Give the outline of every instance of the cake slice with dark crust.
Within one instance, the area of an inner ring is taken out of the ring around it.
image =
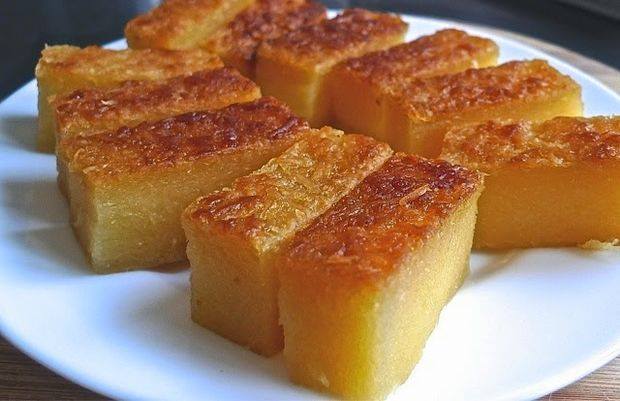
[[[275,96],[289,104],[296,113],[308,119],[311,125],[320,126],[327,122],[328,105],[323,88],[324,78],[334,65],[348,58],[357,57],[370,52],[387,48],[402,42],[408,26],[396,15],[375,12],[359,9],[348,9],[335,18],[313,25],[301,28],[265,42],[259,47],[257,65],[256,80],[265,94]]]
[[[303,228],[348,192],[365,177],[380,166],[391,154],[389,147],[367,136],[347,135],[331,128],[324,128],[306,137],[250,175],[238,178],[229,187],[198,199],[183,213],[183,224],[188,240],[188,255],[192,268],[191,287],[193,320],[218,333],[263,355],[272,355],[281,350],[283,342],[281,327],[278,322],[277,299],[277,273],[274,264],[285,244],[295,232]]]
[[[543,121],[560,115],[571,116],[578,116],[582,114],[581,88],[573,79],[561,73],[546,62],[541,60],[513,61],[494,67],[471,69],[455,74],[418,79],[394,86],[392,93],[387,102],[386,132],[390,137],[388,141],[395,149],[430,157],[439,156],[444,135],[449,129],[464,125],[483,122],[492,119]]]
[[[164,0],[161,4],[144,14],[140,15],[128,22],[124,29],[128,44],[132,48],[154,48],[174,50],[195,48],[206,41],[213,34],[224,27],[242,11],[253,4],[255,0]]]
[[[492,121],[477,125],[452,130],[445,137],[441,158],[487,173],[486,188],[480,199],[474,246],[480,248],[504,248],[558,246],[574,246],[592,240],[604,242],[620,238],[620,219],[617,212],[620,201],[620,192],[617,183],[620,178],[620,116],[578,118],[560,117],[540,123]]]
[[[467,274],[476,213],[476,201],[482,189],[482,174],[443,162],[427,160],[411,155],[397,154],[362,182],[347,195],[293,238],[279,264],[280,289],[279,294],[280,320],[284,329],[284,357],[290,376],[295,382],[349,399],[381,399],[405,380],[420,357],[427,338],[433,329],[443,307],[459,287]]]
[[[43,50],[35,71],[39,92],[38,102],[39,114],[39,125],[38,146],[40,150],[51,152],[55,147],[54,113],[49,101],[50,96],[62,96],[77,89],[92,88],[109,88],[129,80],[161,80],[209,69],[222,68],[223,64],[219,57],[204,50],[194,50],[173,52],[162,50],[112,50],[94,46],[84,47],[64,46],[48,46]]]
[[[388,139],[389,135],[384,131],[387,117],[386,98],[395,88],[415,79],[459,72],[471,68],[477,68],[495,65],[499,54],[498,46],[492,40],[469,35],[465,32],[453,29],[446,29],[388,49],[367,54],[363,56],[346,60],[334,67],[326,81],[330,107],[331,124],[340,128],[368,134],[380,139]]]
[[[236,103],[242,103],[254,100],[260,97],[260,90],[257,85],[230,67],[211,70],[203,70],[190,75],[155,81],[127,81],[116,87],[108,88],[79,89],[65,96],[55,97],[51,100],[56,113],[57,138],[69,135],[107,130],[113,130],[122,126],[134,126],[141,122],[152,121],[192,111],[201,111],[221,108]]]
[[[257,0],[254,4],[234,18],[228,25],[209,37],[206,43],[201,46],[220,55],[226,64],[237,69],[247,77],[254,78],[255,72],[256,52],[258,47],[263,41],[272,39],[299,28],[315,24],[325,19],[327,15],[325,7],[320,3],[310,0]]]
[[[83,136],[102,131],[112,131],[124,126],[131,127],[143,122],[153,121],[188,112],[222,108],[231,104],[251,101],[260,97],[260,89],[251,81],[232,69],[223,68],[219,69],[201,71],[194,74],[160,81],[128,81],[109,89],[102,88],[77,90],[68,95],[50,99],[56,114],[55,123],[56,139],[79,134]],[[58,180],[61,191],[66,192],[64,175],[59,175]]]
[[[253,102],[232,105],[219,110],[184,114],[153,122],[142,123],[132,128],[125,127],[118,130],[88,135],[69,136],[60,140],[58,153],[60,173],[66,175],[71,213],[71,223],[95,271],[103,273],[150,267],[185,259],[185,240],[180,221],[181,212],[197,197],[229,184],[237,177],[250,173],[289,147],[307,131],[307,123],[293,115],[288,108],[273,98],[262,98]]]

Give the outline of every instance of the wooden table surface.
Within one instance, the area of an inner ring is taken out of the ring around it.
[[[102,400],[106,398],[85,389],[57,375],[26,356],[0,337],[0,400]],[[605,366],[575,383],[544,397],[540,400],[557,401],[620,401],[620,356]],[[490,29],[503,35],[518,39],[572,64],[594,76],[620,94],[620,72],[608,66],[570,51],[551,44],[510,32]]]

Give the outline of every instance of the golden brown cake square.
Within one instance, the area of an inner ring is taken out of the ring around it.
[[[128,22],[125,28],[125,35],[130,48],[154,48],[174,50],[195,48],[220,29],[224,27],[242,11],[253,4],[254,0],[164,0],[161,4],[144,14],[140,15]]]
[[[389,97],[387,107],[388,112],[386,133],[391,137],[387,140],[395,149],[434,158],[440,154],[443,137],[448,130],[455,127],[495,119],[543,121],[557,116],[578,116],[582,114],[581,90],[579,85],[568,76],[562,74],[546,62],[541,60],[508,62],[499,66],[479,69],[471,69],[458,73],[414,80],[394,89],[393,95]]]
[[[386,124],[386,98],[397,86],[401,86],[414,79],[459,72],[471,68],[487,67],[495,64],[500,50],[492,40],[469,35],[462,31],[454,29],[446,29],[388,49],[367,54],[363,56],[346,60],[335,66],[328,76],[326,82],[327,95],[330,99],[330,108],[331,124],[339,128],[367,134],[379,139],[388,139],[388,135],[384,132]]]
[[[294,382],[350,399],[383,399],[398,385],[405,381],[420,357],[427,338],[435,326],[442,309],[466,277],[476,215],[476,201],[482,189],[482,174],[443,162],[424,159],[413,155],[396,154],[325,213],[295,235],[279,263],[279,305],[285,340],[284,357],[290,375]]]
[[[101,88],[79,89],[65,96],[54,97],[51,102],[56,114],[57,137],[92,132],[117,129],[123,126],[133,126],[146,121],[153,121],[192,111],[201,111],[221,108],[231,104],[249,102],[262,96],[258,86],[232,68],[220,68],[211,70],[204,70],[189,75],[154,81],[127,81],[113,88]]]
[[[389,147],[367,136],[347,135],[331,128],[324,128],[306,137],[253,173],[235,180],[231,186],[200,198],[186,209],[183,215],[183,223],[188,241],[188,255],[191,265],[192,318],[196,322],[258,353],[269,356],[281,350],[283,343],[282,330],[278,322],[277,297],[277,273],[274,264],[285,244],[296,231],[300,230],[348,192],[365,177],[380,166],[391,154]]]
[[[590,240],[611,241],[620,238],[620,219],[616,215],[620,202],[620,190],[617,184],[620,177],[620,122],[620,116],[607,117],[577,118],[560,117],[540,123],[522,121],[509,123],[494,121],[450,131],[446,136],[441,158],[487,173],[486,187],[480,199],[474,246],[478,248],[509,248],[563,246],[572,246],[585,243]]]
[[[199,196],[209,193],[231,183],[237,177],[248,174],[292,145],[307,129],[307,123],[293,115],[288,108],[273,98],[262,98],[253,102],[232,105],[215,111],[193,112],[161,120],[94,134],[69,136],[60,140],[58,152],[60,172],[66,174],[72,225],[95,271],[101,273],[152,267],[185,259],[185,240],[180,219],[183,209]]]
[[[38,146],[41,151],[53,152],[55,144],[54,114],[49,102],[49,97],[65,95],[77,89],[100,87],[108,88],[129,80],[160,80],[193,73],[198,71],[224,67],[218,56],[204,50],[197,50],[173,52],[162,50],[112,50],[94,46],[83,48],[63,45],[46,47],[43,51],[35,71],[39,92],[38,104],[39,110],[39,127]]]
[[[239,14],[225,27],[219,30],[209,37],[206,43],[200,46],[219,54],[226,64],[237,69],[244,75],[253,79],[255,74],[256,52],[258,47],[263,41],[275,38],[298,28],[315,24],[326,19],[326,8],[321,4],[311,0],[256,0],[254,4]]]
[[[260,89],[251,81],[232,69],[222,68],[213,70],[205,70],[189,75],[158,81],[127,81],[114,88],[79,89],[68,95],[50,99],[56,115],[55,122],[56,139],[66,136],[116,130],[121,127],[131,127],[143,122],[159,120],[168,117],[192,111],[201,111],[221,108],[231,104],[251,101],[260,97]],[[61,192],[66,193],[66,176],[58,175],[58,181]]]
[[[256,80],[265,94],[272,95],[286,102],[299,115],[309,120],[311,126],[321,126],[327,122],[329,106],[323,88],[324,78],[334,65],[350,57],[357,57],[372,51],[388,48],[402,41],[408,26],[396,15],[372,12],[359,9],[348,9],[335,18],[313,25],[300,28],[275,39],[264,42],[259,48],[258,53]]]

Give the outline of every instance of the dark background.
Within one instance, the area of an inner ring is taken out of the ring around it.
[[[452,19],[487,25],[514,31],[548,41],[573,50],[620,69],[620,21],[612,17],[614,9],[602,14],[588,11],[554,0],[371,0],[362,1],[335,0],[323,2],[332,7],[358,6]],[[122,37],[123,27],[126,21],[135,15],[152,7],[158,1],[150,0],[0,0],[0,100],[34,77],[33,70],[40,51],[44,44],[72,44],[76,45],[103,44]]]

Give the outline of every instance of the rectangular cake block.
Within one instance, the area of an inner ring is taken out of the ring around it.
[[[299,115],[309,120],[311,126],[321,126],[327,122],[329,106],[323,88],[324,78],[334,65],[347,58],[360,56],[366,53],[387,48],[402,42],[408,26],[396,15],[377,13],[359,9],[348,9],[335,18],[290,32],[278,38],[264,42],[259,48],[256,75],[256,80],[265,94],[272,95],[286,102]]]
[[[581,91],[580,86],[568,76],[562,74],[542,60],[508,62],[499,66],[479,69],[471,69],[456,74],[417,79],[397,88],[387,101],[388,116],[385,132],[389,133],[388,142],[398,150],[434,158],[439,155],[444,134],[450,129],[468,124],[479,123],[493,119],[542,121],[558,116],[580,116],[582,112]]]
[[[389,49],[370,53],[360,57],[346,60],[335,66],[326,79],[327,96],[330,100],[331,124],[339,128],[367,134],[379,139],[387,139],[388,135],[383,131],[386,124],[386,98],[397,86],[401,86],[414,79],[459,72],[467,69],[491,66],[496,64],[499,51],[497,45],[491,40],[469,35],[465,32],[453,29],[445,29],[428,36],[423,36],[411,42],[395,46]]]
[[[452,130],[446,136],[441,158],[487,173],[485,190],[480,199],[474,246],[478,248],[506,248],[568,246],[582,244],[590,240],[607,241],[620,238],[620,188],[617,184],[620,179],[620,116],[608,117],[579,118],[559,117],[542,123],[520,122],[507,123],[493,122]]]
[[[285,340],[284,357],[291,379],[297,383],[350,399],[382,399],[407,378],[420,357],[427,338],[434,328],[442,309],[460,286],[468,272],[468,263],[476,215],[476,201],[482,189],[482,175],[465,168],[401,153],[395,155],[325,213],[295,235],[278,263],[280,284],[279,295],[280,320],[283,326]]]
[[[252,0],[164,0],[161,4],[144,14],[138,16],[127,23],[125,27],[125,35],[130,48],[152,48],[174,50],[195,48],[220,29],[224,27],[241,12],[255,2]]]
[[[79,89],[67,95],[54,97],[51,101],[56,117],[55,121],[56,125],[57,137],[75,134],[117,129],[123,126],[133,126],[146,121],[154,121],[168,117],[193,111],[202,111],[222,108],[231,104],[249,102],[262,96],[258,86],[235,70],[226,67],[217,69],[200,71],[189,75],[156,81],[127,81],[113,88]]]
[[[256,50],[263,41],[275,38],[298,28],[315,24],[326,18],[326,10],[324,6],[311,0],[256,0],[254,4],[239,14],[225,27],[219,30],[209,37],[206,43],[201,46],[218,54],[226,64],[237,69],[247,77],[254,78],[255,72]]]
[[[273,264],[287,240],[297,231],[305,226],[348,192],[367,175],[379,167],[392,154],[389,147],[368,137],[359,135],[345,135],[331,128],[325,128],[305,138],[252,174],[236,179],[231,186],[197,200],[183,213],[183,223],[188,240],[188,255],[192,269],[191,283],[192,305],[192,317],[194,321],[258,353],[268,356],[280,351],[283,344],[282,331],[278,322],[277,299],[277,272]]]
[[[192,111],[201,111],[221,108],[231,104],[251,101],[260,97],[260,89],[251,81],[232,69],[221,68],[213,70],[205,70],[189,75],[158,81],[127,81],[114,88],[79,89],[65,96],[56,97],[50,100],[55,113],[55,128],[57,140],[63,136],[82,135],[103,131],[112,131],[124,126],[131,127],[143,122],[159,120],[168,117]],[[65,193],[66,176],[59,174],[58,179],[61,192]]]
[[[232,105],[216,111],[194,112],[172,117],[166,119],[94,134],[69,136],[59,142],[58,156],[60,170],[66,174],[72,225],[95,271],[105,273],[156,266],[185,259],[185,240],[180,219],[182,211],[196,198],[229,184],[236,178],[251,172],[292,145],[307,129],[307,124],[293,115],[289,109],[273,98],[262,98],[253,102]]]
[[[219,57],[205,50],[198,50],[174,52],[162,50],[112,50],[94,46],[83,48],[71,46],[49,46],[44,49],[35,71],[39,92],[38,104],[39,110],[39,127],[38,146],[41,151],[53,152],[55,144],[54,115],[48,97],[67,94],[77,89],[100,87],[112,87],[129,80],[160,80],[208,69],[221,68],[223,64]]]

